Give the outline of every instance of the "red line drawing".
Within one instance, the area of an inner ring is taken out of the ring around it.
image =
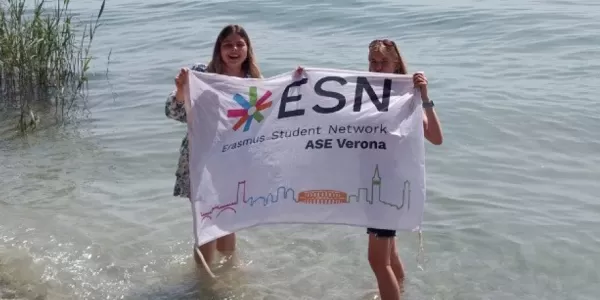
[[[216,216],[217,217],[219,217],[220,214],[226,210],[231,210],[235,213],[237,213],[237,212],[234,208],[227,206],[229,207],[225,207],[218,212]]]
[[[237,193],[235,201],[226,204],[214,206],[208,211],[201,214],[201,220],[208,219],[213,220],[213,212],[217,211],[215,218],[219,217],[225,210],[230,210],[234,212],[232,213],[237,213],[237,211],[234,207],[240,202],[240,197],[244,202],[245,196],[245,185],[246,181],[238,181]]]

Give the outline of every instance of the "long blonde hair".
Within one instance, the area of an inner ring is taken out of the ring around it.
[[[394,70],[394,74],[408,74],[406,66],[404,60],[401,55],[398,47],[394,41],[386,39],[381,40],[377,39],[372,41],[369,45],[369,52],[378,52],[384,54],[384,55],[393,57],[397,64]]]
[[[252,78],[261,78],[262,76],[256,60],[252,45],[248,35],[246,31],[241,25],[231,24],[224,27],[219,34],[217,38],[214,46],[212,58],[207,67],[207,72],[223,74],[224,66],[220,53],[221,44],[225,38],[232,34],[237,34],[244,39],[247,45],[247,58],[242,64],[242,70]]]

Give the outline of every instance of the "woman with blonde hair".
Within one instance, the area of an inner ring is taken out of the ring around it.
[[[400,299],[400,288],[405,275],[404,267],[399,257],[395,237],[397,231],[373,228],[368,228],[367,233],[369,234],[368,247],[368,260],[377,280],[380,294],[382,300],[396,300]],[[368,56],[370,72],[403,74],[407,74],[407,69],[404,61],[395,42],[387,39],[381,40],[373,40],[369,45],[369,52]],[[435,145],[442,144],[443,136],[440,123],[437,115],[434,109],[434,103],[430,99],[428,95],[427,84],[427,79],[423,73],[414,73],[413,78],[414,86],[420,90],[424,115],[423,121],[424,131],[424,137],[430,142]]]
[[[368,259],[377,281],[380,295],[382,300],[400,300],[400,290],[405,274],[404,268],[399,256],[396,244],[396,231],[392,230],[372,228],[367,228],[368,238]],[[368,59],[370,72],[402,74],[408,74],[405,62],[395,42],[387,39],[372,41],[369,45]],[[440,123],[434,108],[434,104],[428,96],[427,79],[423,73],[414,73],[413,78],[414,86],[420,91],[424,113],[423,119],[424,137],[431,143],[435,145],[442,145],[443,137]],[[303,71],[303,67],[297,67],[296,76],[300,76]]]

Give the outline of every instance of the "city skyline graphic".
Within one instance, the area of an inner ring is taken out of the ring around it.
[[[382,193],[381,194],[382,183],[382,179],[379,172],[378,164],[376,164],[373,176],[371,181],[370,198],[369,195],[369,188],[365,187],[358,188],[357,194],[352,194],[348,196],[348,202],[350,203],[354,202],[357,203],[364,202],[368,203],[372,205],[376,202],[378,202],[388,206],[393,207],[399,210],[403,209],[405,205],[409,211],[410,210],[411,190],[410,180],[405,180],[403,184],[403,189],[401,201],[400,205],[388,202],[381,199]]]
[[[262,202],[263,206],[267,206],[271,203],[276,203],[280,200],[285,200],[289,198],[295,202],[299,202],[296,198],[295,192],[292,188],[281,186],[277,188],[277,191],[274,196],[273,193],[269,193],[265,196],[253,197],[254,196],[246,197],[246,180],[238,182],[235,200],[226,204],[214,206],[208,211],[201,214],[201,220],[209,219],[213,220],[213,214],[216,212],[215,218],[219,217],[224,211],[230,211],[237,215],[236,206],[241,203],[249,204],[250,206],[254,206],[254,204]]]
[[[225,204],[214,206],[208,211],[200,214],[202,219],[213,219],[214,213],[216,218],[226,211],[237,213],[236,206],[241,203],[246,204],[252,207],[259,203],[265,206],[285,200],[290,200],[296,203],[317,205],[320,204],[335,204],[366,203],[370,204],[379,203],[401,210],[405,207],[410,211],[411,193],[411,184],[409,180],[404,181],[400,204],[392,203],[382,200],[382,178],[380,175],[378,164],[376,164],[371,182],[371,188],[365,187],[359,187],[356,194],[346,194],[345,192],[333,190],[317,190],[301,191],[297,197],[296,192],[292,187],[280,186],[275,191],[262,196],[246,196],[246,180],[238,181],[235,200]]]

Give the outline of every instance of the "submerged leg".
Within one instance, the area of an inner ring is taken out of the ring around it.
[[[392,246],[394,239],[391,237],[378,236],[377,232],[371,232],[369,235],[368,250],[368,260],[376,278],[380,294],[382,300],[400,300],[400,288],[398,282],[391,265],[391,256]]]

